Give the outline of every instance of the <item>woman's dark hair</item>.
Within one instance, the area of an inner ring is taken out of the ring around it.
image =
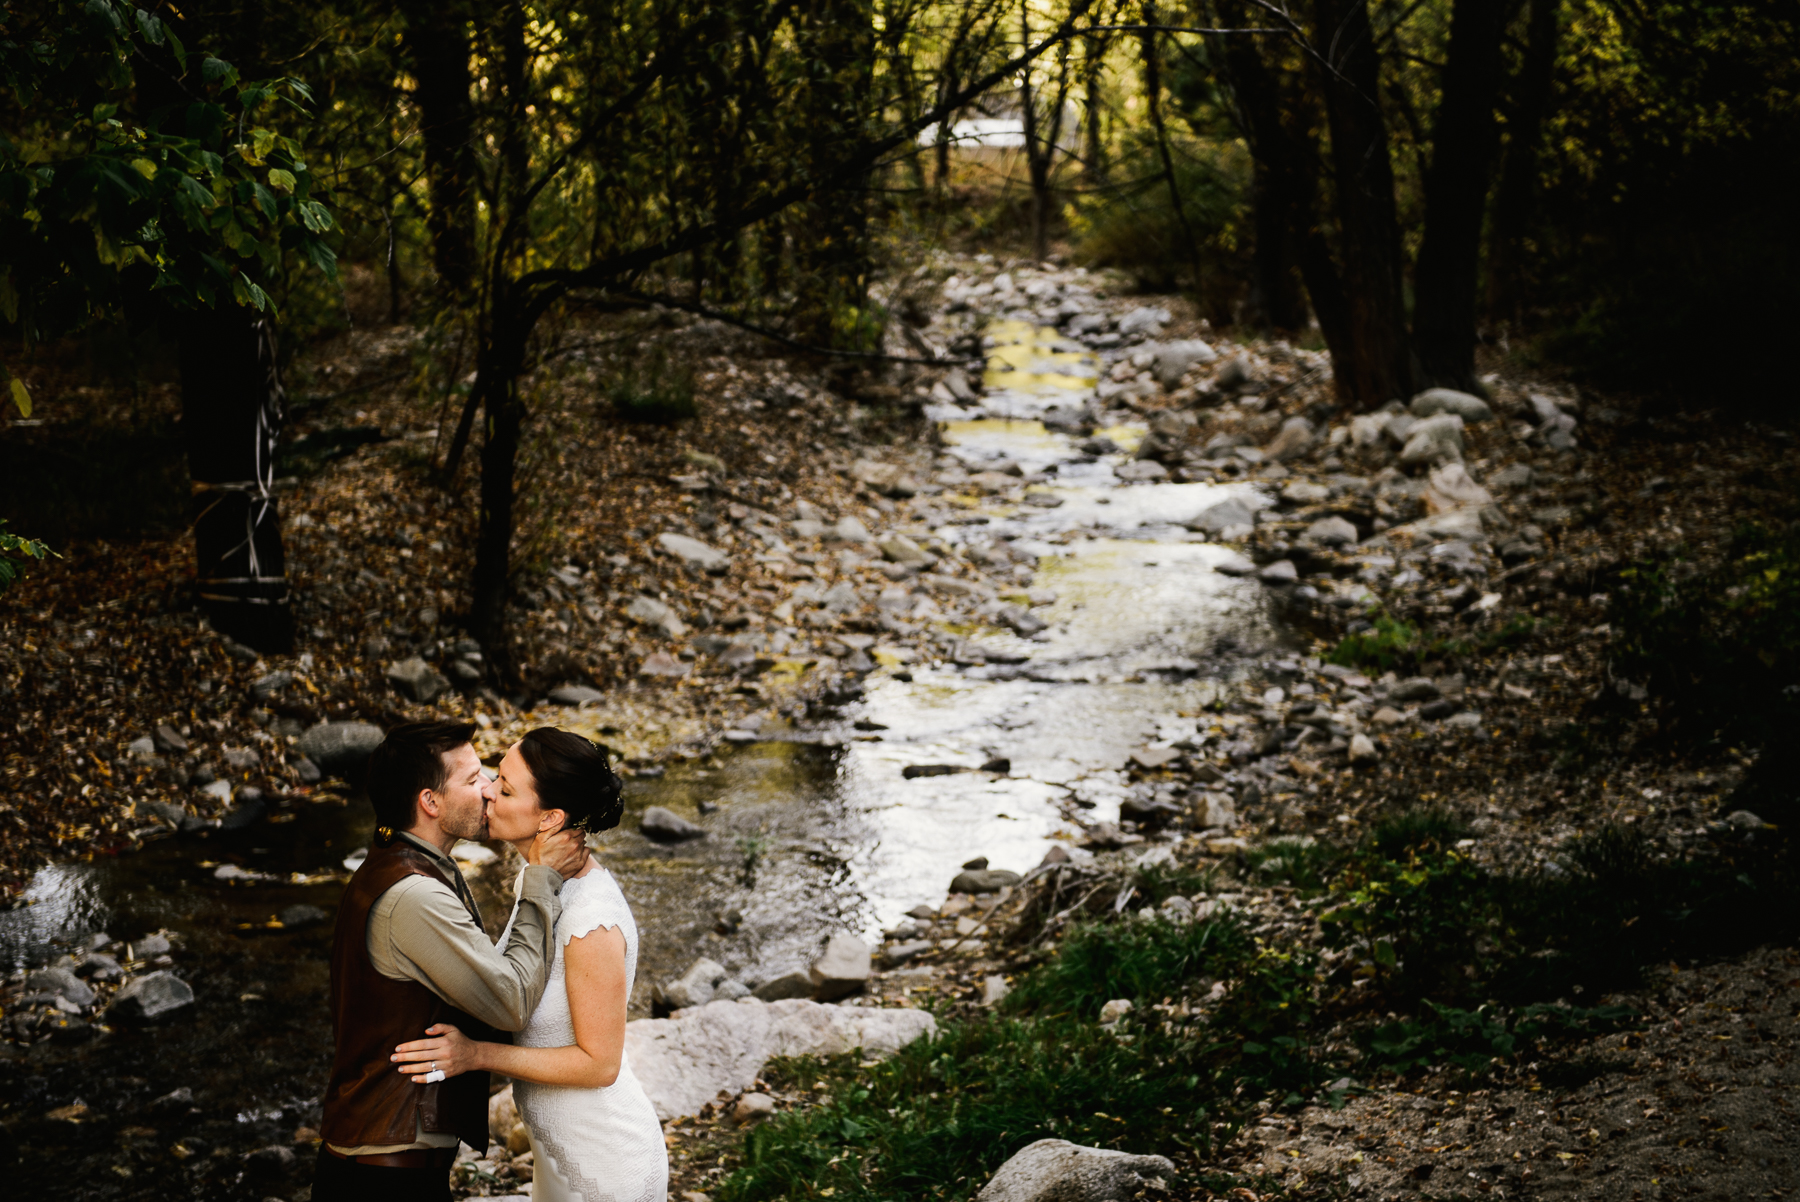
[[[622,783],[609,764],[605,751],[589,739],[557,728],[543,727],[532,730],[519,741],[518,748],[533,778],[540,810],[563,809],[567,815],[566,827],[591,832],[617,827],[623,813]]]
[[[376,815],[377,828],[400,832],[412,826],[416,815],[415,799],[422,790],[442,791],[450,770],[446,756],[471,742],[476,727],[472,722],[411,722],[391,729],[370,756],[365,786]]]

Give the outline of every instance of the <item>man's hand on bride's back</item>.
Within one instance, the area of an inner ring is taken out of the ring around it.
[[[555,870],[566,880],[578,874],[587,864],[588,853],[583,832],[571,830],[560,830],[548,835],[540,833],[528,848],[526,858],[528,864],[549,866]]]

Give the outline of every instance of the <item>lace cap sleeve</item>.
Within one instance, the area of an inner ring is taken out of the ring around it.
[[[582,879],[578,896],[566,901],[556,928],[556,936],[560,945],[565,946],[573,939],[583,937],[602,927],[627,928],[632,922],[630,911],[621,891],[609,873],[599,870]],[[565,885],[565,899],[569,889]]]

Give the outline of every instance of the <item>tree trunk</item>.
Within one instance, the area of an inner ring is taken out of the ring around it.
[[[515,491],[517,458],[526,411],[517,383],[523,368],[527,330],[518,326],[499,308],[500,318],[474,384],[482,399],[487,439],[481,448],[480,503],[476,543],[470,630],[481,645],[494,679],[504,684],[515,684],[519,669],[512,655],[505,608],[510,591],[510,550],[515,527]]]
[[[1083,83],[1085,112],[1082,132],[1085,157],[1084,172],[1085,182],[1091,187],[1104,185],[1108,176],[1102,122],[1103,104],[1104,56],[1111,39],[1106,35],[1093,35],[1086,39]]]
[[[1184,242],[1184,248],[1192,276],[1191,287],[1197,295],[1202,283],[1202,271],[1198,242],[1187,216],[1174,168],[1161,106],[1160,60],[1156,31],[1148,27],[1141,35],[1141,49],[1145,97],[1165,182]],[[1153,0],[1145,0],[1142,10],[1144,26],[1151,27],[1158,25],[1158,15]]]
[[[474,279],[476,267],[475,157],[473,143],[473,111],[471,103],[470,44],[466,15],[461,4],[434,4],[419,0],[408,0],[402,9],[406,19],[404,45],[415,82],[414,95],[419,111],[429,198],[427,225],[432,241],[434,264],[441,282],[456,295],[467,293]]]
[[[1347,362],[1353,355],[1342,283],[1319,222],[1318,203],[1319,153],[1312,127],[1318,123],[1317,107],[1306,96],[1286,96],[1258,44],[1248,37],[1225,38],[1225,63],[1235,101],[1235,117],[1257,164],[1254,197],[1258,285],[1269,322],[1279,325],[1284,316],[1298,328],[1305,325],[1305,305],[1293,286],[1292,270],[1297,266],[1334,363]],[[1235,27],[1251,24],[1251,14],[1245,5],[1221,5],[1222,20]]]
[[[1558,38],[1558,17],[1561,0],[1531,0],[1525,57],[1516,86],[1492,224],[1488,308],[1493,317],[1515,319],[1520,307],[1525,261],[1524,244],[1535,198],[1543,122],[1551,100]]]
[[[1305,328],[1307,312],[1299,281],[1292,226],[1297,205],[1282,192],[1288,182],[1259,157],[1254,163],[1252,180],[1253,254],[1253,276],[1247,314],[1252,323],[1285,331],[1296,331]]]
[[[272,319],[227,301],[217,310],[191,310],[175,313],[183,405],[182,426],[198,512],[194,525],[197,594],[203,611],[218,631],[263,653],[278,654],[292,650],[294,631],[278,508],[273,493],[275,450],[284,416]]]
[[[1475,392],[1475,317],[1481,237],[1496,137],[1494,106],[1499,79],[1503,0],[1456,0],[1452,14],[1447,61],[1442,76],[1442,97],[1431,137],[1432,158],[1424,179],[1426,222],[1415,273],[1413,334],[1422,383]]]
[[[1404,305],[1401,249],[1385,120],[1379,105],[1379,62],[1365,0],[1315,0],[1315,47],[1330,63],[1318,70],[1329,125],[1342,280],[1347,322],[1347,355],[1342,362],[1334,353],[1334,370],[1341,399],[1365,410],[1411,394],[1412,374]]]
[[[816,196],[796,209],[800,219],[791,228],[796,259],[795,284],[798,297],[795,325],[799,339],[819,345],[864,350],[871,331],[864,319],[872,255],[868,236],[869,206],[864,179],[829,194]],[[859,141],[873,79],[875,38],[870,0],[821,0],[797,27],[815,65],[815,75],[799,103],[799,116],[810,129],[809,170],[814,179],[829,179],[845,151]]]

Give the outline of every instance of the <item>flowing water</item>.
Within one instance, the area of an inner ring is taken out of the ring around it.
[[[1002,457],[1049,476],[1056,507],[970,499],[936,535],[951,544],[1004,539],[1039,558],[1029,589],[1054,592],[1055,602],[1035,610],[1050,626],[1032,640],[998,629],[960,629],[987,651],[987,664],[909,662],[909,652],[879,646],[863,699],[806,728],[764,727],[759,741],[672,764],[661,778],[628,781],[626,822],[600,840],[601,855],[623,884],[643,933],[634,1015],[648,1012],[650,981],[671,978],[704,954],[752,984],[804,965],[827,931],[848,928],[872,938],[920,900],[936,904],[963,861],[984,854],[993,866],[1024,871],[1075,830],[1069,817],[1116,818],[1131,751],[1193,734],[1196,715],[1239,661],[1231,649],[1265,646],[1275,638],[1257,585],[1212,570],[1228,551],[1199,541],[1178,524],[1242,485],[1121,484],[1114,473],[1126,455],[1091,456],[1039,419],[1084,404],[1100,372],[1093,356],[1049,330],[998,322],[981,414],[943,413],[942,441],[973,472]],[[167,1142],[175,1131],[193,1145],[187,1194],[250,1197],[239,1158],[208,1168],[207,1149],[285,1142],[297,1125],[314,1122],[331,1040],[325,1006],[329,926],[271,929],[269,919],[295,902],[331,909],[341,887],[336,880],[308,883],[370,837],[365,804],[309,805],[286,824],[202,842],[165,840],[130,856],[50,866],[32,882],[26,907],[0,915],[0,960],[9,971],[45,962],[94,930],[128,939],[163,928],[175,938],[175,969],[194,984],[198,1001],[160,1029],[120,1029],[86,1046],[42,1045],[0,1061],[0,1118],[20,1141],[27,1179],[49,1182],[71,1163],[98,1180],[66,1196],[147,1196],[160,1190],[109,1165],[133,1139]],[[648,805],[663,805],[707,828],[706,839],[666,848],[636,834],[636,819]],[[508,875],[501,861],[473,875],[494,930],[504,920]],[[907,765],[945,764],[974,769],[1001,757],[1010,769],[904,779]],[[215,862],[233,862],[270,878],[240,885],[214,879]],[[78,1101],[89,1108],[82,1122],[48,1122],[34,1117]],[[186,1086],[194,1102],[146,1110],[149,1101]],[[1103,432],[1128,451],[1144,431],[1129,426]]]

